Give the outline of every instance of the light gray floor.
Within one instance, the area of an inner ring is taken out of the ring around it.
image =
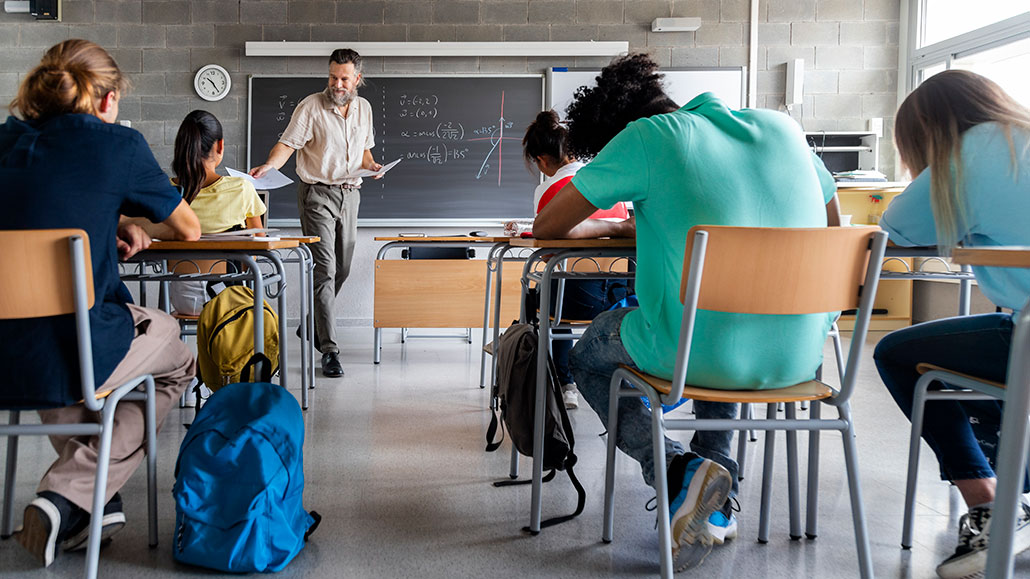
[[[309,544],[280,577],[643,577],[658,574],[654,515],[643,508],[654,492],[643,484],[637,464],[622,456],[617,477],[616,541],[606,546],[600,540],[605,441],[599,421],[586,405],[572,412],[577,437],[578,473],[588,492],[586,511],[579,518],[529,538],[519,530],[528,523],[529,487],[495,489],[490,482],[506,478],[509,452],[484,453],[484,433],[489,420],[487,392],[478,388],[479,348],[456,339],[414,339],[399,345],[399,332],[386,332],[381,366],[372,365],[371,329],[345,330],[344,379],[318,378],[307,420],[305,505],[325,518]],[[905,552],[899,547],[908,425],[876,377],[867,348],[862,380],[854,402],[862,477],[876,573],[882,577],[931,577],[938,562],[953,552],[961,501],[936,475],[936,462],[924,447],[914,549]],[[788,539],[783,436],[778,437],[773,529],[769,545],[756,543],[762,442],[749,444],[745,478],[741,486],[740,538],[714,550],[702,567],[683,576],[726,577],[856,577],[858,572],[839,434],[823,435],[819,539],[794,542]],[[129,524],[102,553],[100,571],[106,577],[211,576],[210,572],[174,563],[171,553],[174,507],[170,493],[176,453],[193,409],[173,411],[160,437],[160,547],[147,549],[144,470],[140,469],[123,491]],[[82,574],[82,554],[64,554],[45,572],[12,541],[0,543],[0,574],[4,577],[76,577]],[[24,438],[16,497],[19,510],[32,498],[36,482],[55,455],[45,440]],[[573,511],[575,492],[562,475],[544,489],[544,517]],[[1030,554],[1018,557],[1016,575],[1030,576]],[[298,358],[292,351],[291,379],[296,383]],[[826,349],[830,375],[834,375],[831,349]],[[800,436],[803,458],[807,436]],[[870,346],[881,336],[873,333]]]

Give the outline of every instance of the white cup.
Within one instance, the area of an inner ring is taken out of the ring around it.
[[[852,215],[848,214],[844,214],[840,215],[840,225],[843,226],[849,226],[851,225]]]

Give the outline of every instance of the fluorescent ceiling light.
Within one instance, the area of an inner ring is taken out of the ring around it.
[[[700,28],[702,21],[700,17],[683,17],[679,18],[657,18],[653,20],[651,27],[652,32],[686,32],[695,31]]]
[[[574,56],[613,56],[627,52],[629,48],[627,41],[535,41],[513,42],[358,42],[246,41],[245,46],[245,56],[328,56],[334,49],[342,46],[352,48],[364,56],[525,56],[531,57]]]

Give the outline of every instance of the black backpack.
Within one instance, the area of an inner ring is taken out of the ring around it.
[[[536,328],[530,324],[513,323],[499,338],[494,350],[497,357],[497,403],[487,433],[487,452],[497,451],[503,441],[503,430],[507,430],[515,447],[522,455],[532,457],[534,410],[536,391],[536,370],[538,339]],[[556,369],[548,354],[547,393],[545,416],[543,469],[547,471],[542,481],[547,482],[553,479],[558,471],[566,471],[578,494],[577,508],[574,513],[541,521],[541,528],[561,523],[576,517],[584,510],[586,492],[573,471],[577,458],[573,451],[575,443],[573,431],[561,394]],[[519,481],[505,480],[493,483],[496,487],[529,484],[530,480]],[[499,426],[502,430],[502,440],[493,442]],[[499,422],[496,407],[500,412],[501,419]]]

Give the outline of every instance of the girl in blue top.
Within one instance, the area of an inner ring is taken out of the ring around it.
[[[880,223],[895,244],[906,246],[936,244],[946,252],[960,242],[967,246],[1030,245],[1026,216],[1030,214],[1030,110],[1015,101],[993,82],[969,71],[950,70],[931,77],[908,96],[897,112],[895,138],[901,161],[915,177],[909,188],[893,200]],[[997,445],[986,455],[977,438],[998,438],[994,428],[978,437],[971,423],[1000,424],[1000,404],[993,401],[961,402],[941,400],[928,403],[922,435],[938,457],[942,478],[956,484],[970,510],[961,520],[957,551],[936,569],[943,578],[971,577],[984,570],[996,477],[990,463]],[[1005,382],[1013,317],[1008,312],[935,320],[891,333],[879,343],[873,356],[882,379],[901,409],[911,418],[914,386],[919,377],[916,366],[921,361],[993,381]],[[973,268],[981,290],[995,305],[1017,311],[1030,293],[1030,275],[1023,269]],[[1021,504],[1016,543],[1016,553],[1030,546],[1030,507]]]

